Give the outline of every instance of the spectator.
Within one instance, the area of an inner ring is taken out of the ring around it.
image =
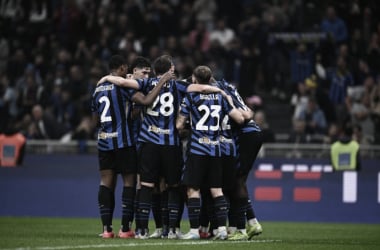
[[[373,120],[374,124],[375,135],[375,142],[377,145],[380,141],[380,83],[378,82],[375,86],[370,94],[371,100],[371,116]]]
[[[307,143],[309,140],[307,135],[305,131],[306,125],[307,124],[303,121],[298,119],[298,120],[293,121],[293,128],[290,134],[288,141],[290,143]]]
[[[297,45],[296,49],[291,51],[290,54],[290,63],[291,81],[293,85],[298,84],[296,83],[302,82],[313,73],[313,67],[314,69],[313,60],[313,53],[308,49],[306,44],[301,42]]]
[[[363,94],[360,98],[356,99],[349,110],[351,115],[351,120],[353,124],[358,124],[362,128],[363,134],[363,140],[366,144],[370,144],[373,143],[374,139],[374,125],[373,121],[371,117],[370,108],[370,96],[367,94]]]
[[[303,121],[305,124],[305,133],[309,135],[315,136],[322,135],[326,133],[327,125],[324,113],[323,112],[318,106],[316,100],[313,98],[309,98],[308,103],[306,109],[303,110],[297,118],[299,120]]]
[[[339,137],[339,129],[337,125],[338,124],[333,123],[329,126],[327,134],[324,138],[324,143],[329,144],[331,144],[337,141]]]
[[[210,46],[210,35],[209,31],[205,28],[205,23],[198,21],[195,28],[190,33],[188,43],[189,41],[189,46],[194,50],[198,50],[201,52],[206,52],[209,50]]]
[[[309,94],[305,83],[302,82],[298,84],[298,87],[297,92],[292,95],[291,100],[291,104],[293,108],[293,113],[292,118],[293,120],[297,119],[300,115],[302,111],[306,109],[309,99]]]
[[[37,83],[36,79],[34,75],[34,70],[26,70],[28,71],[25,76],[25,77],[21,79],[18,83],[18,104],[23,114],[30,113],[32,108],[35,104],[43,102],[44,95],[43,91],[43,86]]]
[[[44,110],[41,105],[34,105],[31,112],[32,116],[32,121],[33,121],[30,125],[28,129],[28,133],[27,138],[34,139],[60,139],[68,130],[61,126],[57,123],[52,115]]]
[[[18,117],[19,113],[19,108],[17,104],[17,92],[14,87],[10,86],[9,78],[5,75],[0,75],[0,114],[1,119],[0,124],[0,132],[7,127],[9,122],[11,121],[15,122]]]
[[[227,48],[228,48],[228,44],[235,38],[235,34],[233,30],[230,28],[226,26],[226,21],[222,18],[221,18],[216,21],[216,24],[213,30],[211,31],[210,32],[210,41],[213,42],[218,42],[222,47]]]
[[[200,22],[205,24],[205,29],[210,30],[212,30],[213,21],[214,19],[214,15],[217,9],[217,6],[215,0],[196,0],[193,4],[192,11],[195,16],[196,22]]]
[[[347,68],[346,61],[341,57],[337,57],[337,67],[332,70],[329,75],[328,80],[330,84],[329,92],[329,96],[330,100],[335,106],[335,111],[337,118],[336,118],[338,123],[343,123],[347,115],[347,111],[345,105],[346,98],[347,94],[347,87],[354,85],[353,78],[351,72]]]
[[[337,44],[340,44],[347,41],[348,35],[348,33],[345,21],[338,17],[336,14],[335,8],[332,6],[328,6],[326,10],[326,17],[322,20],[321,25],[321,30],[332,35],[332,37]]]

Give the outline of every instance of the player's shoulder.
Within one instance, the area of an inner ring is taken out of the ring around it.
[[[236,86],[231,83],[230,83],[224,79],[217,81],[217,84],[222,88],[230,90],[235,90],[236,88]]]
[[[184,91],[185,91],[190,84],[189,82],[182,80],[174,79],[170,80],[176,85],[176,87]]]

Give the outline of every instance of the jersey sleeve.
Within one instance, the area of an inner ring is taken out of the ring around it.
[[[189,83],[185,81],[179,80],[178,81],[177,79],[176,84],[178,91],[182,93],[182,94],[186,94],[187,93],[187,89],[189,85]]]
[[[149,86],[149,78],[147,79],[136,79],[137,82],[139,86],[139,89],[134,91],[137,91],[135,92],[139,91],[143,91],[141,92],[145,93],[149,91],[147,90]]]

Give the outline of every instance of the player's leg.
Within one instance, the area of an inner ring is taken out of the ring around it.
[[[134,207],[135,227],[135,237],[139,238],[138,237],[140,234],[141,230],[140,221],[137,215],[138,204],[140,191],[141,187],[140,175],[141,151],[141,145],[138,143],[137,145],[136,143],[137,161],[137,165],[136,184],[136,191],[134,203]],[[137,137],[136,140],[137,142]]]
[[[200,186],[201,188],[205,173],[204,166],[207,165],[202,162],[202,156],[190,154],[187,159],[185,166],[183,179],[183,183],[187,188],[187,202],[188,214],[190,225],[190,229],[188,233],[182,235],[181,239],[200,239],[199,230],[199,220],[201,203],[200,192]]]
[[[248,238],[245,227],[245,213],[241,211],[239,213],[239,208],[238,201],[236,198],[235,192],[237,165],[237,161],[236,157],[232,156],[222,156],[223,172],[223,192],[228,202],[229,206],[228,223],[228,234],[229,232],[228,240],[247,240]],[[243,224],[238,226],[238,221],[243,221]],[[242,218],[238,219],[238,216],[242,216]]]
[[[153,217],[155,224],[155,231],[148,237],[151,238],[161,238],[162,232],[163,223],[162,222],[161,201],[161,193],[159,189],[159,183],[156,183],[152,194],[152,204],[151,206]]]
[[[139,234],[140,236],[141,228],[140,221],[138,216],[137,214],[139,197],[141,188],[140,175],[138,172],[136,179],[136,192],[134,204],[134,208],[135,226],[135,236],[136,238]]]
[[[236,192],[237,196],[238,212],[239,213],[238,220],[238,228],[243,226],[242,222],[243,218],[242,213],[244,213],[244,217],[248,214],[255,217],[244,218],[244,227],[245,227],[245,220],[247,219],[248,226],[247,227],[247,232],[250,240],[255,235],[259,235],[262,231],[262,227],[258,222],[251,203],[249,198],[249,194],[247,188],[246,183],[249,173],[253,166],[255,160],[260,149],[262,145],[262,136],[261,132],[252,132],[248,133],[244,133],[239,136],[239,153],[240,167],[238,171],[237,182],[237,188]]]
[[[209,238],[211,234],[208,232],[212,232],[212,228],[211,223],[214,217],[212,200],[210,192],[208,188],[201,188],[201,196],[202,198],[200,216],[200,228],[199,230],[200,238],[205,239]]]
[[[166,185],[165,180],[164,178],[160,178],[159,189],[161,194],[160,207],[160,212],[162,224],[162,232],[161,236],[162,238],[166,238],[168,234],[169,228],[169,211],[168,204],[169,194],[168,189]],[[165,164],[164,162],[163,165]]]
[[[228,204],[222,190],[223,182],[223,169],[222,162],[220,157],[209,157],[208,165],[207,170],[208,171],[207,175],[207,179],[206,183],[209,185],[211,195],[213,199],[215,217],[216,217],[217,230],[217,234],[215,235],[214,239],[218,239],[223,240],[227,239],[227,230],[226,228],[228,212]]]
[[[103,229],[102,238],[113,238],[114,236],[112,226],[112,222],[115,203],[114,191],[116,183],[116,174],[114,170],[113,152],[99,151],[99,158],[100,180],[100,184],[98,192],[98,202],[100,213]]]
[[[141,233],[139,237],[140,239],[144,239],[148,238],[148,228],[149,218],[152,201],[152,195],[155,184],[158,178],[158,173],[160,164],[159,159],[159,145],[149,144],[143,144],[141,147],[141,157],[140,172],[141,188],[139,193],[139,197],[137,213],[139,220],[141,228]]]
[[[162,171],[163,171],[164,182],[161,185],[161,189],[165,189],[167,194],[167,202],[166,202],[168,221],[163,223],[168,225],[167,236],[170,239],[174,239],[178,238],[180,232],[176,233],[176,228],[179,227],[178,222],[179,213],[180,209],[180,191],[181,191],[179,186],[181,178],[181,172],[183,164],[182,152],[182,148],[178,146],[164,146],[161,156],[162,156],[163,167]]]
[[[121,238],[133,238],[135,235],[131,229],[134,216],[134,207],[136,179],[137,165],[137,159],[135,147],[129,147],[124,149],[118,150],[117,155],[116,162],[120,168],[119,172],[121,173],[123,180],[122,203],[122,213],[121,228],[118,236]]]
[[[132,230],[132,225],[134,217],[134,204],[136,192],[135,185],[134,186],[135,179],[135,175],[131,174],[133,175],[123,175],[124,185],[122,193],[122,213],[121,228],[119,233],[119,237],[124,238],[132,238],[135,236],[133,231]]]

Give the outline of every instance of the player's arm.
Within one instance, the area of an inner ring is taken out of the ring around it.
[[[238,124],[240,124],[244,123],[245,119],[240,109],[236,108],[234,104],[231,96],[227,95],[226,99],[228,103],[232,108],[230,112],[228,113],[229,117],[233,120]]]
[[[183,130],[185,127],[186,122],[187,118],[187,117],[181,114],[178,114],[176,121],[176,128],[179,130]]]
[[[227,95],[225,91],[215,86],[199,84],[190,84],[187,89],[187,92],[198,92],[207,94],[210,93],[220,93],[225,98],[229,101],[230,105],[234,105],[231,103],[233,103],[232,98],[228,95]]]
[[[228,113],[228,114],[230,118],[236,122],[238,124],[243,124],[245,120],[243,115],[242,114],[239,110],[240,109],[234,108]]]
[[[169,71],[164,74],[161,77],[157,85],[146,95],[140,92],[137,92],[133,95],[132,100],[134,102],[143,105],[149,105],[154,102],[154,101],[157,97],[162,87],[165,83],[171,79],[172,79],[176,76],[170,71]]]
[[[195,83],[191,84],[187,87],[187,92],[192,92],[209,93],[220,93],[225,92],[219,88],[215,86],[208,85],[202,84],[193,84]]]
[[[245,120],[252,120],[254,117],[254,111],[249,108],[246,109],[248,110],[246,110],[239,108],[238,110],[241,112]]]
[[[108,75],[103,77],[98,81],[97,85],[98,85],[105,82],[110,82],[116,85],[121,87],[125,87],[135,89],[137,90],[140,89],[140,85],[138,83],[135,79],[128,79],[118,76],[116,76]]]

